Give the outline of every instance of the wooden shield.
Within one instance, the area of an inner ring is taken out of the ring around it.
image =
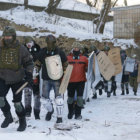
[[[97,58],[100,71],[100,72],[107,81],[111,79],[112,76],[114,76],[115,70],[115,66],[114,65],[107,55],[102,51],[98,54]]]
[[[140,83],[140,63],[138,66],[138,75],[137,82]]]
[[[46,57],[45,61],[48,74],[49,77],[53,80],[58,80],[62,77],[63,73],[63,69],[61,59],[59,55],[53,55],[55,56]]]
[[[116,75],[122,72],[122,66],[120,54],[120,48],[114,48],[110,50],[108,54],[109,59],[112,61],[115,67],[115,74],[113,75]]]
[[[68,67],[67,67],[63,78],[59,89],[59,93],[64,94],[67,88],[71,75],[73,69],[73,65],[68,65]]]
[[[125,71],[128,72],[133,72],[134,70],[135,63],[135,59],[133,59],[129,57],[126,58]]]

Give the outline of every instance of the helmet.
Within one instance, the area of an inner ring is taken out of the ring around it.
[[[72,47],[73,48],[79,48],[77,49],[81,50],[83,49],[83,45],[76,41],[77,42],[73,42]]]
[[[46,37],[46,41],[47,43],[50,42],[56,43],[56,39],[55,36],[51,35],[49,35]]]
[[[25,36],[24,39],[25,44],[29,43],[29,42],[33,41],[33,38],[30,36]]]
[[[110,49],[110,47],[109,46],[105,46],[103,50],[104,51],[109,51]]]
[[[16,33],[15,29],[11,26],[6,26],[3,32],[2,36],[12,36],[14,41],[16,38]]]
[[[97,51],[97,48],[93,45],[90,46],[91,51]]]

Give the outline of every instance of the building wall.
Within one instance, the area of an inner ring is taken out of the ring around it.
[[[125,38],[127,39],[134,38],[134,34],[137,23],[140,21],[140,7],[135,8],[137,7],[133,8],[128,8],[119,10],[119,9],[114,11],[114,38]]]

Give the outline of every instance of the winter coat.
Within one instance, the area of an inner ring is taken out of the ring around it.
[[[34,42],[34,45],[30,48],[27,47],[25,43],[25,46],[31,54],[33,57],[33,59],[34,63],[37,59],[37,56],[40,50],[40,46]]]
[[[134,70],[134,71],[130,73],[130,76],[133,77],[137,77],[138,75],[138,65],[137,61],[135,61]]]
[[[51,79],[50,79],[48,75],[45,61],[46,57],[57,55],[59,55],[61,59],[62,65],[66,62],[67,62],[67,58],[65,54],[61,49],[57,47],[53,52],[48,52],[47,47],[44,48],[40,50],[42,51],[39,52],[38,59],[41,63],[42,65],[42,79],[45,80],[53,80]]]
[[[82,55],[79,56],[79,59],[73,59],[73,54],[71,54],[67,56],[68,62],[69,64],[73,65],[73,70],[71,75],[70,82],[81,82],[86,81],[86,72],[88,65],[88,61],[87,57],[86,57]]]
[[[18,53],[14,56],[13,54],[13,60],[15,57],[18,58],[17,62],[19,66],[20,67],[16,70],[15,70],[8,68],[0,68],[0,78],[4,80],[6,84],[13,84],[17,83],[21,81],[25,78],[25,71],[30,72],[32,72],[33,68],[33,64],[32,57],[26,48],[17,41],[15,41],[11,47],[14,49],[14,48],[18,48],[19,46],[19,51],[15,52]],[[5,46],[3,42],[3,40],[1,40],[0,49],[0,56],[2,59],[2,47],[6,47]],[[10,52],[9,52],[4,53],[10,57]],[[10,62],[9,59],[8,61]]]

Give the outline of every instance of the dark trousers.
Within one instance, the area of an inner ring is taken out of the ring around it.
[[[15,94],[18,89],[23,85],[23,82],[22,81],[14,84],[10,84],[6,85],[4,80],[0,79],[0,97],[4,97],[5,102],[5,106],[1,108],[2,112],[4,113],[5,112],[9,112],[11,107],[10,106],[6,98],[7,95],[10,88],[11,88],[13,94],[13,98],[12,102],[14,103],[21,102],[22,98],[22,91],[17,94],[18,95]],[[25,111],[23,106],[22,104],[23,110],[22,108],[22,112],[17,112],[16,110],[16,114],[19,116],[24,116],[25,115]]]
[[[68,88],[68,95],[69,97],[73,97],[74,99],[75,92],[77,92],[77,96],[83,96],[84,89],[85,85],[85,82],[71,82],[73,83],[69,83]]]

